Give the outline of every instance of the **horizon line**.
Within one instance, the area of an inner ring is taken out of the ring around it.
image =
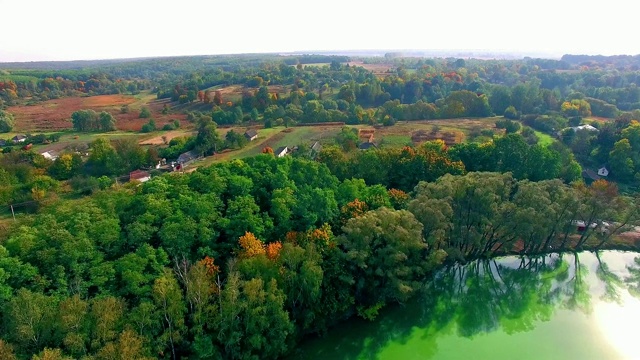
[[[526,57],[539,56],[539,58],[543,58],[555,60],[560,58],[565,55],[584,56],[602,56],[606,57],[625,56],[639,56],[640,54],[629,54],[625,53],[609,55],[605,55],[593,53],[564,53],[549,51],[538,51],[534,50],[528,51],[501,49],[352,49],[350,50],[338,49],[332,50],[306,50],[284,51],[254,52],[225,53],[211,54],[156,55],[127,57],[101,58],[58,60],[34,60],[8,61],[0,60],[0,64],[54,63],[75,62],[110,61],[144,60],[148,59],[169,58],[200,57],[233,56],[262,55],[292,56],[301,55],[309,55],[377,57],[382,57],[388,53],[406,53],[408,57],[414,57],[437,58],[441,55],[465,58],[470,59],[479,59],[492,55],[508,55],[513,58],[519,56]]]

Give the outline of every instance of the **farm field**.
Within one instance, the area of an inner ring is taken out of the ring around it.
[[[495,117],[488,118],[464,119],[423,120],[400,122],[393,126],[387,127],[375,127],[368,125],[358,125],[348,126],[369,132],[373,131],[375,143],[382,147],[400,147],[410,144],[419,144],[425,141],[442,138],[451,139],[455,142],[461,142],[465,140],[469,132],[473,129],[490,129],[497,132],[503,131],[495,128]],[[326,126],[276,127],[267,129],[258,129],[258,139],[250,143],[244,148],[237,150],[228,150],[195,162],[189,166],[190,170],[217,162],[254,156],[260,154],[265,147],[270,147],[274,150],[282,146],[294,146],[302,144],[310,145],[317,140],[323,145],[327,145],[335,143],[334,137],[341,131],[343,125],[328,125]],[[243,133],[247,128],[218,128],[221,138],[231,129]],[[440,128],[436,133],[432,131],[434,126]]]
[[[165,139],[167,143],[172,139],[177,137],[186,136],[191,136],[195,134],[195,132],[191,130],[185,129],[180,129],[182,130],[177,130],[159,133],[157,136],[149,137],[148,136],[143,138],[139,141],[139,145],[161,145],[165,144]]]
[[[106,111],[112,114],[116,119],[116,126],[119,130],[130,131],[139,131],[148,120],[138,118],[139,110],[145,106],[149,108],[158,127],[177,119],[181,121],[186,119],[185,114],[161,114],[162,109],[167,100],[157,100],[154,94],[144,92],[135,96],[119,94],[113,95],[102,95],[87,97],[73,97],[49,100],[33,105],[21,105],[8,107],[7,111],[14,114],[16,122],[14,132],[47,132],[64,130],[73,128],[70,119],[72,113],[79,110],[91,109],[97,112]],[[122,114],[120,110],[123,105],[129,106],[129,113]]]
[[[393,65],[389,64],[378,63],[374,64],[367,64],[361,61],[353,61],[349,62],[349,66],[359,66],[364,68],[370,71],[379,77],[385,77],[389,74],[389,70],[393,69]]]

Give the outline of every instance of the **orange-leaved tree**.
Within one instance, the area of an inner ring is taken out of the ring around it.
[[[348,203],[341,208],[341,218],[344,225],[349,219],[354,218],[361,216],[369,210],[367,204],[363,201],[357,200],[359,199],[355,199]]]
[[[279,255],[282,248],[282,243],[278,241],[268,244],[266,247],[266,253],[267,257],[271,260],[273,260],[277,259]]]
[[[265,254],[265,247],[263,243],[257,238],[256,238],[254,234],[250,232],[246,232],[245,234],[239,238],[239,243],[242,249],[240,253],[240,257],[247,258],[262,254]]]

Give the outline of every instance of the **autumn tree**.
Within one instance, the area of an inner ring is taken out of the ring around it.
[[[220,90],[216,90],[214,93],[213,100],[214,105],[219,106],[223,103],[221,91]]]
[[[239,256],[249,258],[258,255],[265,254],[265,247],[263,243],[258,239],[251,232],[247,232],[239,238],[239,243],[242,250]]]

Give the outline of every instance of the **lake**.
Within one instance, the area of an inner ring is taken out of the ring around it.
[[[579,359],[640,359],[640,341],[635,330],[640,324],[640,300],[637,296],[640,289],[640,264],[634,261],[640,254],[629,252],[604,251],[599,253],[557,254],[531,258],[507,257],[484,261],[476,261],[464,266],[452,266],[438,272],[433,281],[425,285],[425,291],[404,306],[391,306],[383,311],[375,321],[371,322],[355,318],[329,330],[327,336],[305,340],[291,357],[299,359]]]

